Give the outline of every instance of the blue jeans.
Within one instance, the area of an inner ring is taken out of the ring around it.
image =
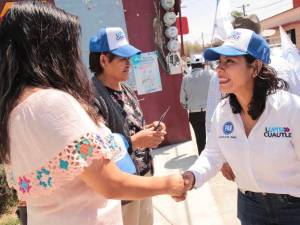
[[[242,225],[300,225],[300,198],[299,198],[284,194],[268,194],[264,195],[260,193],[248,192],[243,193],[240,191],[238,191],[238,217],[240,220]]]

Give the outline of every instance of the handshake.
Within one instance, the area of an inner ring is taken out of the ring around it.
[[[168,186],[170,187],[168,194],[172,196],[173,199],[177,202],[185,200],[187,193],[187,191],[191,190],[193,187],[195,183],[195,178],[193,173],[189,171],[187,171],[182,174],[183,175],[171,175],[167,177]]]

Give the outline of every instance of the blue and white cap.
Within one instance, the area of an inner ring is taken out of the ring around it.
[[[239,28],[234,30],[224,42],[221,46],[213,48],[209,48],[204,51],[204,58],[209,61],[219,60],[220,55],[229,56],[240,56],[248,54],[252,56],[256,59],[260,60],[266,64],[270,64],[270,48],[268,44],[263,37],[248,29]]]
[[[124,32],[121,28],[117,27],[109,27],[107,28],[102,28],[98,31],[97,35],[91,38],[90,41],[89,48],[90,52],[98,53],[103,52],[109,52],[115,55],[126,58],[130,57],[141,52],[140,50],[129,44],[127,40]]]

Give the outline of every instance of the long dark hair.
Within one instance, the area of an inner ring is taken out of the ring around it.
[[[15,4],[5,17],[0,25],[0,120],[1,124],[0,129],[0,162],[8,163],[10,159],[9,139],[8,124],[9,116],[23,90],[27,87],[54,88],[67,92],[76,98],[80,103],[84,105],[87,112],[96,123],[97,117],[91,106],[93,98],[85,68],[81,60],[81,55],[79,47],[80,27],[77,17],[67,13],[46,3],[40,3],[20,2]]]
[[[266,99],[268,95],[273,94],[278,90],[287,90],[289,86],[287,82],[282,79],[277,77],[277,72],[271,67],[265,64],[263,64],[261,69],[258,74],[254,79],[253,95],[251,100],[249,104],[249,108],[248,113],[251,117],[254,120],[258,119],[264,110],[266,103]],[[228,94],[229,98],[230,105],[232,109],[232,112],[236,114],[241,112],[242,108],[235,95],[233,94]],[[246,62],[249,66],[256,60],[251,55],[245,55]]]

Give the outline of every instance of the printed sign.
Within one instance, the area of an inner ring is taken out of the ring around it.
[[[137,90],[138,94],[141,95],[155,92],[163,90],[162,89],[162,88],[159,69],[156,52],[146,52],[148,53],[143,53],[135,56],[131,58],[132,72],[130,75],[129,82],[128,82],[131,87],[136,90]],[[134,84],[135,82],[135,87],[132,87],[131,83],[132,84]]]

